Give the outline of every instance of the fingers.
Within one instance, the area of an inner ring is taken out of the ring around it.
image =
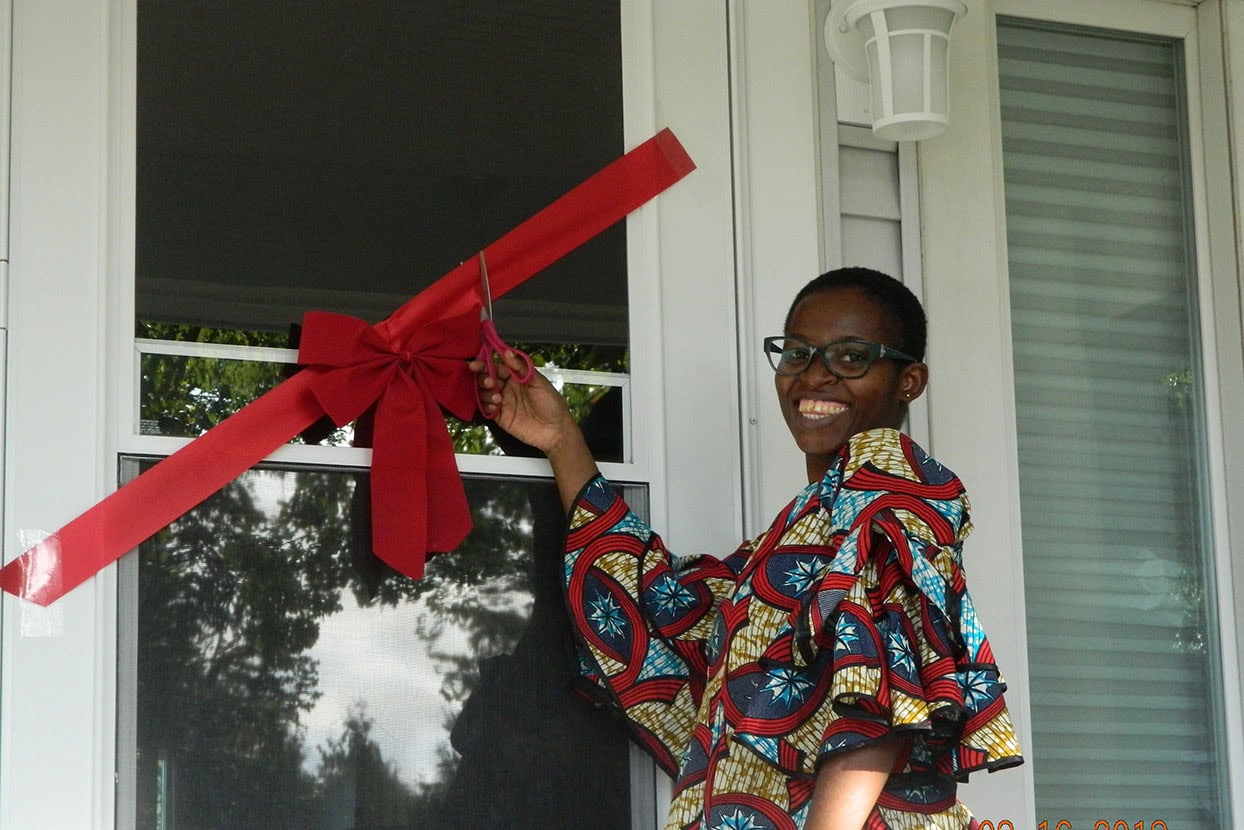
[[[505,406],[505,393],[511,374],[505,365],[495,360],[491,366],[482,360],[474,359],[467,362],[468,369],[476,375],[477,388],[476,392],[481,412],[489,418],[499,418]]]
[[[481,361],[476,359],[468,362],[468,369],[476,375],[479,385],[483,388],[491,389],[498,386],[497,380],[508,380],[509,376],[508,372],[503,373],[505,367],[498,364],[494,364],[495,373],[490,373],[488,365]]]
[[[498,377],[506,379],[513,375],[522,375],[526,373],[527,365],[513,350],[507,349],[504,353],[495,355],[500,360],[494,360],[494,365],[497,369]],[[486,372],[487,366],[484,362],[478,359],[474,359],[468,362],[468,368],[473,372],[478,374]]]
[[[507,350],[502,356],[504,367],[514,374],[522,374],[526,371],[526,366],[513,350]]]
[[[468,361],[468,369],[476,375],[478,401],[483,411],[491,417],[495,417],[507,406],[506,402],[507,396],[513,394],[520,398],[525,397],[524,391],[516,386],[513,393],[507,391],[516,378],[523,378],[527,373],[527,366],[519,355],[510,348],[495,356],[490,364],[478,358]]]

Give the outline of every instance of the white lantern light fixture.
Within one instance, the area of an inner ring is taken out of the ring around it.
[[[961,0],[834,0],[825,24],[825,41],[835,64],[849,76],[870,82],[873,130],[881,138],[896,141],[916,141],[939,135],[949,123],[949,51],[951,27],[968,9]]]

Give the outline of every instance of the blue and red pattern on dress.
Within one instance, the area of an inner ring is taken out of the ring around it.
[[[639,741],[676,780],[669,828],[801,827],[814,787],[817,766],[826,756],[868,745],[895,733],[907,739],[868,828],[968,827],[972,817],[955,798],[955,782],[975,770],[1000,768],[1022,762],[1002,694],[1006,690],[966,589],[961,563],[962,542],[970,531],[970,505],[957,477],[896,430],[876,430],[853,437],[822,481],[811,484],[784,509],[766,532],[722,561],[711,557],[675,558],[599,477],[587,485],[572,514],[566,561],[567,596],[585,676],[627,717]]]

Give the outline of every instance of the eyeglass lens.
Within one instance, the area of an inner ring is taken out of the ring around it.
[[[830,344],[819,348],[798,339],[789,338],[774,342],[775,349],[769,351],[769,359],[776,372],[787,375],[797,375],[806,370],[818,352],[832,373],[842,378],[856,378],[865,374],[878,357],[880,349],[873,343],[848,341]]]

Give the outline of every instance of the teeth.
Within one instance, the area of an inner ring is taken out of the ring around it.
[[[845,404],[823,400],[801,399],[799,403],[799,411],[801,415],[814,418],[822,418],[838,414],[847,408]]]

